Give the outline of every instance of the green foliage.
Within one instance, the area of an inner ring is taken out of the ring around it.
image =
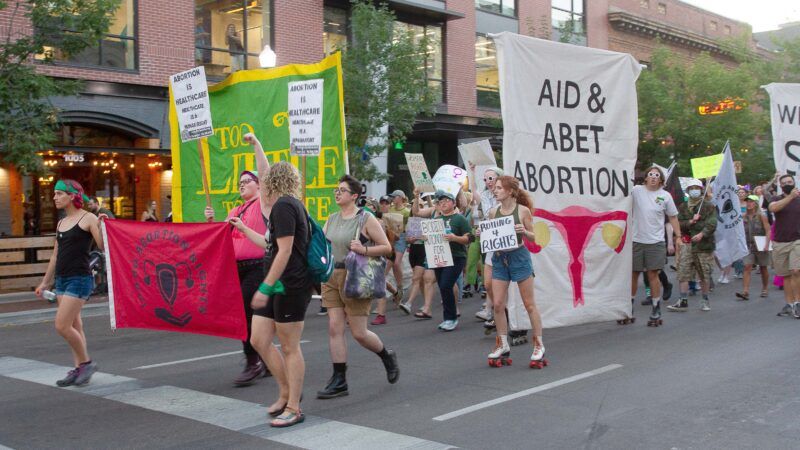
[[[347,133],[351,174],[364,181],[385,179],[389,175],[380,173],[370,161],[394,142],[404,142],[419,115],[433,115],[436,102],[435,92],[428,86],[424,67],[428,41],[425,37],[415,42],[414,37],[395,26],[395,17],[385,4],[375,5],[365,0],[354,0],[351,18],[351,40],[343,49],[344,100],[347,119]]]
[[[8,2],[0,0],[0,10],[10,14],[10,23],[7,29],[12,31],[0,44],[0,161],[12,164],[24,173],[37,172],[42,169],[41,160],[35,152],[48,148],[55,141],[58,124],[57,116],[58,112],[48,101],[48,97],[76,95],[79,91],[80,82],[54,79],[37,73],[33,60],[36,55],[43,55],[42,64],[49,64],[55,51],[66,56],[78,53],[86,48],[96,44],[102,35],[109,27],[111,15],[119,6],[119,0],[33,0]],[[17,31],[24,28],[30,23],[36,32],[27,34]]]

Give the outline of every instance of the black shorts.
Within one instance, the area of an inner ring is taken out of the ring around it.
[[[306,311],[311,299],[312,294],[310,288],[304,289],[286,289],[290,292],[286,294],[278,294],[270,296],[265,307],[254,310],[253,314],[271,319],[278,323],[287,323],[304,321]]]
[[[426,260],[426,255],[425,248],[424,244],[411,244],[409,247],[409,263],[412,268],[417,267],[424,267]]]

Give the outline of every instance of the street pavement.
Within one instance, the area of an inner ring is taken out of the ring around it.
[[[57,388],[54,384],[71,363],[68,349],[45,316],[27,324],[23,317],[0,313],[0,448],[299,448],[598,448],[690,449],[695,448],[799,448],[800,378],[797,342],[800,320],[775,316],[783,303],[781,291],[772,290],[768,299],[734,300],[739,279],[712,292],[710,313],[699,311],[699,296],[690,298],[690,311],[679,313],[664,312],[664,325],[655,329],[645,326],[649,308],[636,305],[636,324],[621,326],[611,322],[544,330],[549,366],[540,371],[527,368],[530,346],[512,347],[513,366],[491,369],[485,357],[495,342],[472,317],[481,302],[478,297],[463,300],[460,327],[450,334],[436,331],[441,309],[435,308],[435,320],[421,321],[390,308],[387,325],[371,327],[399,356],[401,371],[399,383],[388,385],[380,359],[349,339],[348,381],[351,395],[333,400],[316,400],[315,392],[323,387],[332,372],[327,344],[326,317],[316,315],[318,303],[310,305],[302,345],[307,365],[303,406],[307,422],[284,430],[268,429],[264,406],[273,402],[277,387],[271,378],[261,379],[251,387],[237,388],[230,384],[242,365],[239,342],[203,336],[131,329],[111,331],[102,302],[85,324],[90,351],[100,370],[87,387]],[[752,290],[759,293],[759,279]]]

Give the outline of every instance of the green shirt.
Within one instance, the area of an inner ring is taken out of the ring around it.
[[[457,236],[463,236],[470,232],[471,228],[466,218],[460,214],[455,213],[448,216],[442,216],[438,218],[443,219],[445,226],[445,234],[453,234]],[[467,257],[467,252],[466,245],[465,245],[450,241],[450,246],[453,257]]]
[[[396,209],[394,204],[393,204],[389,206],[389,213],[393,213],[400,214],[403,216],[403,226],[404,230],[407,224],[408,220],[411,215],[411,211],[408,207],[404,207],[400,209]]]

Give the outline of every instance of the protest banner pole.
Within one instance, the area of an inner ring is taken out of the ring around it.
[[[207,147],[207,138],[201,138],[197,145],[199,159],[201,167],[202,178],[203,188],[206,199],[206,207],[211,207],[210,192],[203,151],[203,147]],[[212,222],[214,218],[208,218],[206,222]]]
[[[302,156],[302,180],[303,185],[302,194],[302,201],[305,205],[306,193],[306,188],[307,184],[306,180],[307,168],[307,158],[306,156]]]

